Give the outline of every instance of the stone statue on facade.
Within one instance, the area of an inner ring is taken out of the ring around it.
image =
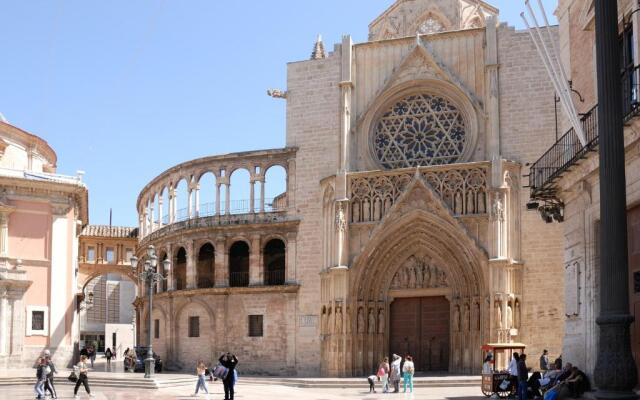
[[[337,305],[335,317],[336,320],[335,331],[338,335],[342,333],[343,324],[343,320],[342,307]]]
[[[460,313],[459,306],[456,305],[454,308],[453,321],[453,330],[456,332],[460,330]]]
[[[378,333],[384,334],[385,332],[385,326],[386,322],[385,318],[384,309],[381,308],[378,313]]]
[[[368,200],[366,198],[363,202],[362,219],[363,222],[369,222],[370,220],[370,205]]]
[[[495,324],[497,328],[503,328],[502,319],[502,314],[501,310],[500,303],[499,301],[495,301]]]
[[[352,207],[352,221],[355,222],[360,222],[360,204],[357,202],[355,202]]]
[[[368,333],[373,334],[375,333],[376,327],[376,317],[375,317],[373,308],[370,308],[368,314]]]
[[[510,303],[507,307],[507,329],[510,329],[514,327],[513,322],[513,310],[511,305]]]
[[[364,312],[362,307],[358,307],[357,320],[357,333],[365,333],[365,323]]]

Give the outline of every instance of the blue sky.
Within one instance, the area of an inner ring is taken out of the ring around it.
[[[58,154],[58,173],[74,175],[76,170],[84,170],[90,193],[90,223],[108,223],[112,207],[114,225],[137,225],[135,202],[140,189],[162,171],[180,162],[203,156],[238,151],[282,147],[285,143],[285,102],[266,97],[266,88],[286,88],[286,63],[308,58],[317,34],[322,33],[327,49],[332,49],[343,34],[350,33],[356,42],[366,41],[368,23],[391,4],[393,0],[328,0],[312,2],[299,0],[241,1],[188,0],[40,1],[2,0],[0,32],[0,110],[11,123],[46,139]],[[496,0],[489,2],[500,9],[500,19],[521,29],[520,13],[524,8],[522,0]],[[550,14],[558,1],[544,0]]]

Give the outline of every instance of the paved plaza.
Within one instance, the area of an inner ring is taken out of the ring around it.
[[[365,381],[362,389],[349,388],[345,389],[309,389],[275,385],[238,384],[237,389],[237,399],[300,399],[328,400],[341,399],[413,399],[417,400],[436,399],[484,399],[478,388],[462,387],[419,388],[415,393],[384,394],[380,393],[372,394],[367,393]],[[190,396],[195,388],[195,377],[193,388],[186,387],[178,389],[144,390],[138,390],[114,388],[94,388],[95,400],[110,399],[125,399],[130,400],[155,399],[194,399]],[[18,400],[35,398],[32,387],[21,385],[0,387],[0,400]],[[209,385],[210,396],[200,395],[196,398],[218,400],[224,398],[224,392],[221,384]],[[58,392],[60,399],[73,399],[73,388],[69,385],[59,385]],[[81,387],[80,399],[89,399]]]

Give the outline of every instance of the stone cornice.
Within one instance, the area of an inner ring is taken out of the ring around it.
[[[27,147],[35,146],[40,153],[55,167],[57,163],[57,156],[55,152],[44,139],[41,138],[6,122],[0,121],[0,135],[8,135]]]
[[[206,295],[233,295],[283,293],[297,293],[301,285],[297,284],[291,284],[267,286],[230,287],[220,287],[208,288],[188,289],[164,292],[155,294],[156,299],[170,298],[187,297]]]

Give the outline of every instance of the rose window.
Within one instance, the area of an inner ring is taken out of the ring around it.
[[[419,34],[430,34],[440,32],[444,30],[444,27],[440,21],[434,18],[430,17],[420,24],[418,31]]]
[[[411,95],[399,101],[380,117],[375,126],[373,137],[374,155],[383,167],[388,169],[445,164],[456,162],[464,152],[466,140],[464,119],[456,106],[448,100],[442,97],[428,94]]]

